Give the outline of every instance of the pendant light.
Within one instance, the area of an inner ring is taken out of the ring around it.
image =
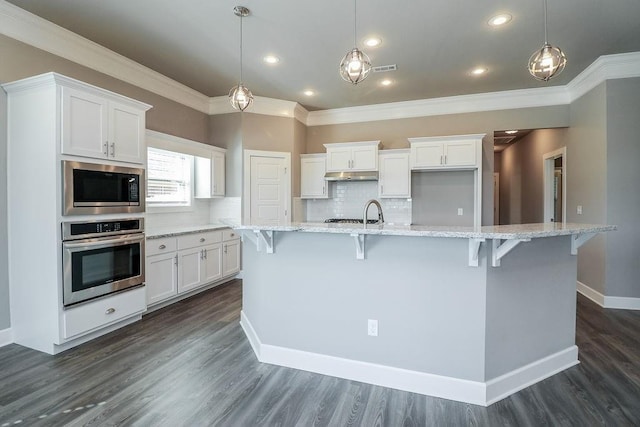
[[[533,53],[530,58],[528,64],[528,68],[531,75],[537,80],[546,81],[558,75],[564,70],[567,61],[565,56],[560,48],[551,46],[547,40],[547,0],[544,0],[544,27],[545,41],[543,47],[539,50]]]
[[[363,81],[369,74],[371,70],[371,63],[369,57],[363,52],[358,49],[356,41],[357,40],[356,33],[357,10],[356,1],[358,0],[354,0],[354,48],[347,53],[340,63],[340,76],[346,81],[355,85]]]
[[[250,12],[249,9],[243,6],[236,6],[233,10],[236,16],[240,17],[240,80],[239,84],[231,89],[229,93],[229,99],[232,107],[242,112],[252,104],[253,100],[253,96],[251,92],[247,87],[243,85],[242,78],[242,36],[242,21],[244,17],[248,16]]]

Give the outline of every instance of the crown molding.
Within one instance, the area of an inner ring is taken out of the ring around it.
[[[144,89],[205,113],[208,112],[209,98],[202,94],[165,76],[89,40],[5,1],[0,0],[0,34],[4,35],[48,52]]]
[[[570,94],[570,103],[579,98],[606,80],[640,77],[640,52],[633,52],[629,53],[602,56],[597,59],[570,82],[566,85]]]
[[[365,106],[316,111],[309,112],[307,126],[313,126],[409,118],[418,117],[510,109],[569,104],[569,95],[565,87],[550,87],[548,88],[526,89],[437,98],[380,104]]]
[[[255,96],[253,104],[244,111],[250,113],[274,116],[294,118],[305,124],[309,113],[306,109],[296,102],[259,96]],[[233,109],[230,104],[228,96],[219,96],[210,98],[208,114],[212,115],[234,113],[240,113],[240,111]]]

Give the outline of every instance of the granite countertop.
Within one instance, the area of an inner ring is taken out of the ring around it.
[[[147,239],[154,239],[170,237],[201,232],[210,231],[227,228],[231,228],[230,226],[222,223],[210,223],[212,224],[196,225],[175,226],[167,227],[148,227],[145,231],[145,235]]]
[[[288,232],[290,231],[316,233],[391,235],[396,236],[431,237],[460,238],[498,239],[527,239],[589,233],[594,233],[617,230],[617,226],[611,225],[564,223],[546,223],[476,227],[452,226],[392,225],[387,224],[379,225],[368,225],[366,229],[362,224],[354,224],[316,223],[310,222],[308,223],[294,223],[287,225],[259,225],[255,224],[247,225],[229,225],[238,230],[256,230]]]

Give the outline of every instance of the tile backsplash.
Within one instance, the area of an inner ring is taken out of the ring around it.
[[[384,199],[378,198],[378,183],[374,181],[365,181],[361,182],[337,182],[331,183],[329,188],[330,194],[330,199],[314,199],[306,200],[306,222],[319,222],[329,218],[362,218],[365,203],[371,199],[377,199],[381,203],[386,223],[405,225],[411,224],[412,203],[410,199]],[[377,219],[377,207],[371,206],[368,213],[368,218]]]

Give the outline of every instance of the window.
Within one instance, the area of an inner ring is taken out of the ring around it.
[[[181,153],[148,147],[147,156],[147,197],[146,202],[149,207],[186,207],[191,206],[192,200],[192,182],[193,156]]]

